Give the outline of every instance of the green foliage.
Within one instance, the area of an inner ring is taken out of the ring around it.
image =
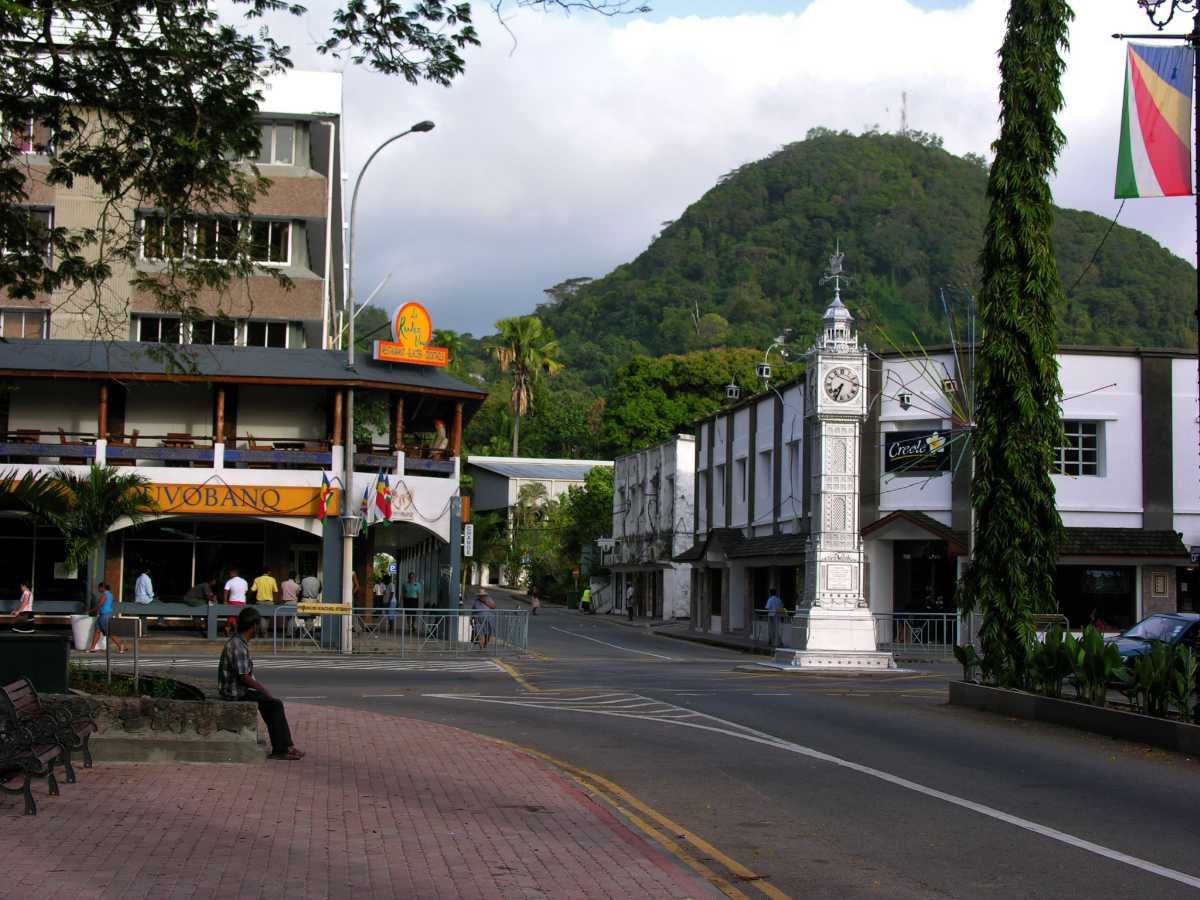
[[[14,469],[0,474],[0,512],[11,513],[24,513],[50,524],[65,515],[69,509],[69,497],[60,481],[53,474],[28,472],[18,478]]]
[[[1137,657],[1131,673],[1126,675],[1122,689],[1136,710],[1147,715],[1165,717],[1170,709],[1174,708],[1182,720],[1190,721],[1195,703],[1196,676],[1197,662],[1191,649],[1182,645],[1171,647],[1160,641],[1153,641],[1149,651]]]
[[[1059,85],[1071,11],[1063,0],[1012,0],[1001,55],[1001,127],[987,189],[990,204],[981,259],[983,274],[979,297],[980,341],[976,370],[977,426],[974,436],[975,473],[971,497],[977,518],[975,557],[964,584],[963,610],[982,609],[981,645],[999,683],[1016,687],[1022,683],[1034,637],[1034,614],[1052,609],[1061,525],[1051,478],[1055,446],[1061,442],[1055,311],[1064,301],[1051,235],[1055,214],[1048,181],[1064,138],[1054,119],[1063,102]]]
[[[1188,646],[1176,646],[1174,653],[1175,658],[1168,687],[1168,701],[1182,720],[1189,721],[1193,719],[1196,701],[1197,675],[1198,665],[1195,652]]]
[[[1035,692],[1054,698],[1061,698],[1064,681],[1073,671],[1069,654],[1066,646],[1064,629],[1055,624],[1047,633],[1043,642],[1035,643],[1030,654],[1027,675],[1029,686]]]
[[[1105,642],[1101,633],[1089,624],[1078,641],[1069,633],[1064,639],[1062,651],[1066,656],[1075,680],[1077,698],[1087,703],[1100,706],[1105,705],[1109,685],[1128,681],[1128,672],[1116,646]]]
[[[974,645],[969,644],[957,645],[953,648],[954,656],[963,668],[963,682],[974,682],[980,669],[982,661]]]
[[[158,508],[146,487],[148,480],[142,476],[111,467],[91,464],[86,475],[78,475],[64,469],[56,470],[53,476],[68,499],[68,509],[48,517],[66,538],[66,562],[69,567],[76,567],[87,562],[95,562],[93,556],[104,540],[110,528],[120,519],[127,517],[134,526]]]
[[[562,518],[562,532],[560,537],[565,555],[573,560],[579,560],[585,546],[604,536],[611,535],[614,485],[614,468],[609,466],[596,466],[587,474],[582,488],[571,486],[561,500]]]

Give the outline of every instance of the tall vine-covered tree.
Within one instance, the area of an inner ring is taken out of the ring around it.
[[[1062,440],[1054,306],[1061,301],[1062,287],[1050,239],[1054,213],[1048,181],[1065,138],[1055,120],[1063,102],[1060,84],[1072,12],[1065,0],[1012,0],[1000,55],[1000,130],[988,184],[989,212],[981,261],[983,285],[978,299],[981,336],[976,372],[977,417],[972,501],[976,517],[973,561],[963,591],[963,608],[982,610],[980,638],[987,669],[1002,685],[1020,682],[1034,634],[1033,614],[1054,608],[1055,570],[1062,527],[1051,478],[1055,448]]]
[[[490,344],[490,349],[502,370],[511,374],[510,410],[513,416],[511,450],[513,456],[519,456],[519,433],[521,417],[532,411],[535,387],[543,376],[553,376],[565,366],[559,359],[560,348],[552,333],[546,328],[538,317],[533,315],[505,319],[496,323],[499,333]]]

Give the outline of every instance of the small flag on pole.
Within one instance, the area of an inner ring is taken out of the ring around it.
[[[322,484],[319,497],[318,518],[323,521],[326,517],[328,513],[328,501],[332,494],[332,488],[327,476],[324,472],[322,475]]]
[[[364,534],[373,520],[371,513],[372,505],[370,497],[372,489],[368,486],[364,491],[360,506],[360,512],[363,520],[362,527]]]
[[[1183,196],[1193,193],[1191,166],[1192,97],[1194,50],[1186,45],[1150,45],[1128,44],[1121,132],[1115,191],[1116,198]]]

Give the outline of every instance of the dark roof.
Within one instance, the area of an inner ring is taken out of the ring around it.
[[[410,390],[483,402],[487,391],[455,379],[440,368],[377,362],[365,354],[356,355],[354,370],[347,370],[345,351],[194,345],[169,346],[170,356],[162,353],[163,345],[135,342],[56,340],[0,340],[0,376],[95,378],[116,378],[153,381],[320,384],[383,390]]]
[[[944,541],[959,553],[964,554],[968,552],[968,541],[966,535],[955,531],[923,512],[910,510],[897,510],[870,524],[863,528],[861,533],[864,538],[868,537],[873,533],[899,521],[905,521],[928,532],[936,539]]]
[[[1060,556],[1117,556],[1140,557],[1180,557],[1187,558],[1189,554],[1178,533],[1170,530],[1148,530],[1135,528],[1083,527],[1067,527],[1060,549]]]
[[[710,531],[707,536],[673,559],[677,562],[688,562],[703,559],[710,544],[720,546],[727,558],[758,558],[802,555],[806,551],[807,530],[794,534],[769,535],[750,538],[745,537],[740,528],[718,528]]]

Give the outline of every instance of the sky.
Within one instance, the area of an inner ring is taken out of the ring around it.
[[[997,133],[997,51],[1002,39],[1007,0],[646,0],[655,10],[647,15],[616,17],[507,8],[503,25],[480,2],[474,5],[483,46],[466,51],[467,72],[449,88],[411,85],[348,66],[344,71],[345,170],[352,186],[366,157],[377,144],[421,119],[437,123],[434,132],[411,135],[385,149],[363,177],[356,234],[356,297],[362,301],[390,273],[376,304],[388,308],[413,299],[427,305],[436,326],[487,335],[499,318],[531,312],[546,288],[573,276],[600,277],[643,251],[666,220],[674,220],[725,173],[799,139],[811,128],[899,130],[902,92],[906,94],[909,127],[941,135],[951,153],[987,153]],[[1110,34],[1151,30],[1135,0],[1076,0],[1060,122],[1068,140],[1053,187],[1056,203],[1112,217],[1119,205],[1112,199],[1124,74],[1124,45]],[[1194,205],[1191,198],[1129,200],[1118,221],[1146,232],[1177,254],[1195,261]],[[310,49],[328,21],[332,0],[312,0],[306,19],[276,34],[291,44],[299,68],[340,69]],[[847,270],[853,270],[854,247],[845,247]]]

